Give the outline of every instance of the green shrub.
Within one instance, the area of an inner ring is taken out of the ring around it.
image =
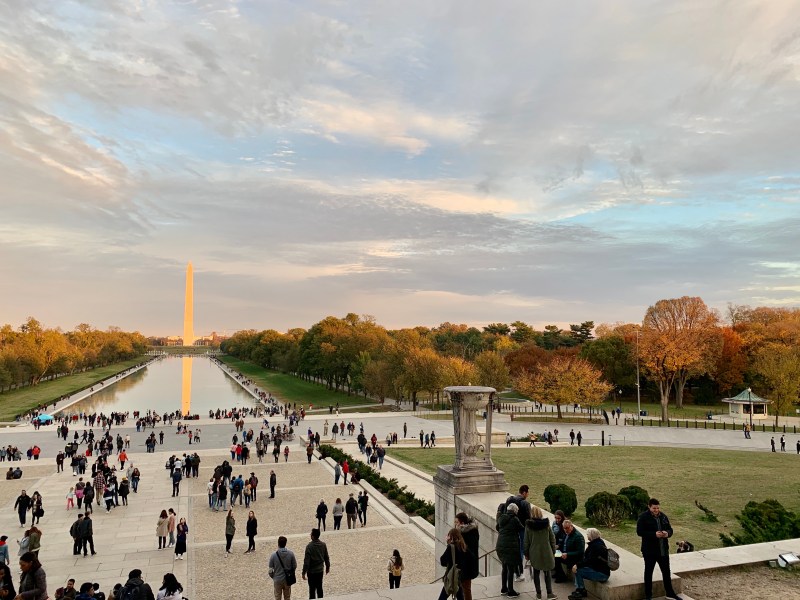
[[[752,501],[747,503],[741,514],[736,516],[742,527],[742,533],[729,536],[720,533],[720,538],[724,546],[731,546],[775,541],[800,537],[800,517],[794,513],[785,509],[779,502],[773,499],[768,499],[760,503]]]
[[[386,494],[389,499],[393,500],[397,499],[398,495],[398,491],[394,489],[390,489]]]
[[[629,500],[631,507],[630,518],[635,519],[643,512],[648,509],[648,502],[650,497],[647,491],[638,486],[629,486],[621,489],[618,494],[625,497]]]
[[[544,491],[544,500],[549,503],[550,512],[554,512],[561,509],[568,517],[572,515],[578,506],[577,497],[574,489],[565,484],[551,484],[546,487]]]
[[[587,517],[596,524],[608,527],[615,527],[627,518],[631,513],[631,504],[626,496],[612,494],[608,492],[599,492],[590,497],[585,503],[585,512]]]

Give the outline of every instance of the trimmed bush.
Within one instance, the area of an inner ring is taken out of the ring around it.
[[[629,501],[631,506],[630,518],[635,519],[648,508],[648,502],[650,497],[647,491],[638,486],[629,486],[621,489],[618,493],[618,495],[626,497]]]
[[[800,537],[800,517],[794,513],[785,509],[779,502],[773,499],[769,499],[759,503],[752,501],[747,503],[741,514],[736,516],[742,527],[743,532],[729,536],[720,533],[720,539],[725,547],[775,541]]]
[[[544,491],[544,500],[549,503],[550,512],[554,512],[561,509],[568,517],[572,515],[578,506],[577,498],[575,490],[566,484],[551,484],[546,487]]]
[[[608,527],[615,527],[627,518],[631,513],[631,507],[630,502],[626,496],[612,494],[608,492],[599,492],[590,497],[585,503],[585,512],[587,517],[596,524]]]

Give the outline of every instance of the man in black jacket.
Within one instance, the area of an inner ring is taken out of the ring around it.
[[[17,509],[20,523],[20,527],[24,527],[26,520],[26,512],[30,509],[31,505],[31,498],[27,495],[26,490],[22,490],[21,493],[16,500],[14,506]]]
[[[654,568],[657,563],[663,575],[663,583],[666,597],[675,600],[682,600],[672,588],[669,555],[669,544],[668,540],[673,534],[673,530],[666,514],[662,513],[660,509],[660,502],[653,497],[648,502],[648,510],[643,512],[637,519],[637,535],[642,538],[641,549],[644,560],[644,573],[645,595],[648,600],[652,600],[652,581]]]
[[[323,593],[322,584],[324,574],[330,573],[330,561],[326,544],[320,541],[320,530],[316,528],[311,530],[311,541],[305,548],[304,560],[302,570],[302,579],[308,580],[309,590],[309,598],[313,600],[316,598],[323,598]]]

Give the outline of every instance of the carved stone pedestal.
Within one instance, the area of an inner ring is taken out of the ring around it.
[[[434,481],[436,500],[436,546],[437,572],[444,571],[438,565],[438,558],[445,549],[447,534],[452,527],[457,509],[457,496],[493,492],[504,492],[509,489],[503,473],[495,468],[491,460],[491,416],[493,412],[493,402],[496,392],[494,388],[471,386],[452,386],[444,389],[445,393],[450,399],[453,407],[455,446],[455,461],[453,465],[439,466]],[[476,413],[487,412],[485,447],[482,442],[476,426]]]

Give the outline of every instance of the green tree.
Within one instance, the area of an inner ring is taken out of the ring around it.
[[[490,351],[484,351],[477,356],[475,360],[476,376],[475,383],[478,385],[493,387],[500,393],[509,386],[511,379],[509,369],[503,358],[498,352]]]

